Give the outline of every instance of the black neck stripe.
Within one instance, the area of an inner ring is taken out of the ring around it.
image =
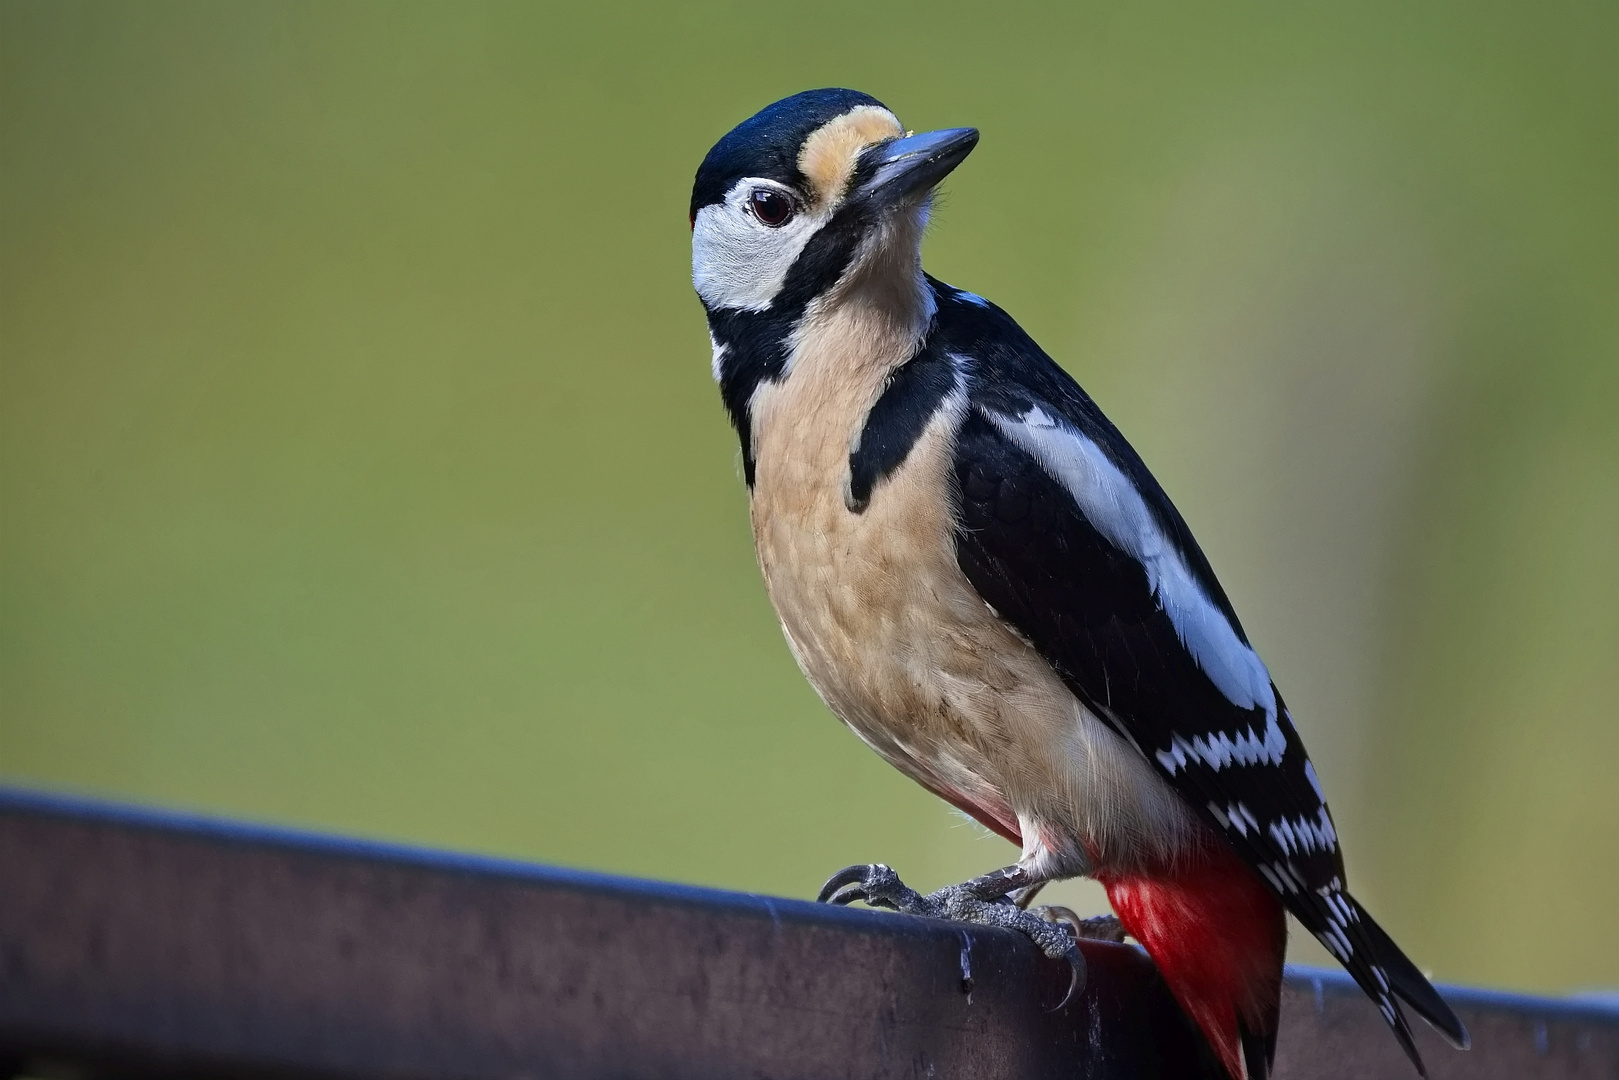
[[[765,310],[714,309],[708,310],[709,327],[716,343],[724,347],[718,374],[722,399],[742,444],[745,481],[752,487],[755,465],[751,440],[750,401],[761,383],[779,381],[786,369],[791,337],[811,301],[835,284],[846,271],[870,220],[865,208],[856,204],[839,211],[810,239],[789,270],[778,293]]]

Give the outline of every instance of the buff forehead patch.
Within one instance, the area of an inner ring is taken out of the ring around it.
[[[903,135],[905,130],[892,112],[879,106],[861,105],[823,125],[805,141],[798,160],[799,169],[809,182],[811,195],[817,206],[824,206],[840,198],[854,169],[858,155],[867,146]]]

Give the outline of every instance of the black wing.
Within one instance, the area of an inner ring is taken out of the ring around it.
[[[1289,910],[1335,954],[1380,1008],[1406,1051],[1421,1066],[1396,995],[1457,1044],[1466,1042],[1465,1029],[1421,974],[1345,890],[1342,856],[1319,783],[1283,702],[1251,647],[1225,594],[1183,520],[1134,451],[1084,392],[1006,314],[980,298],[934,283],[940,309],[926,351],[951,357],[963,373],[969,405],[958,436],[955,471],[960,509],[956,541],[959,565],[986,602],[1030,640],[1081,700],[1135,746],[1179,793],[1271,884]]]

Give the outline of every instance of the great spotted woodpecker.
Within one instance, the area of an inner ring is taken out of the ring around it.
[[[1022,849],[1016,864],[924,898],[882,864],[852,867],[831,879],[822,897],[1018,928],[1054,957],[1078,958],[1069,933],[1017,904],[1048,880],[1086,874],[1102,883],[1124,929],[1140,942],[1233,1079],[1266,1077],[1274,1055],[1288,910],[1350,970],[1421,1072],[1402,1001],[1459,1047],[1468,1041],[1458,1017],[1346,889],[1339,843],[1321,786],[1281,697],[1187,525],[1139,457],[1083,390],[998,306],[925,274],[919,251],[934,186],[972,151],[979,134],[969,127],[911,135],[877,99],[845,89],[801,93],[769,106],[724,135],[700,164],[691,199],[694,285],[708,315],[715,378],[740,440],[758,560],[793,656],[831,710],[896,768]]]

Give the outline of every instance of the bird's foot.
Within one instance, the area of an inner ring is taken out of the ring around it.
[[[842,906],[859,900],[873,907],[984,926],[1005,927],[1025,934],[1050,958],[1068,960],[1072,974],[1069,988],[1058,1009],[1085,985],[1085,962],[1067,921],[1020,909],[1008,894],[1029,884],[1027,872],[1015,865],[924,896],[903,883],[895,871],[883,864],[866,864],[847,867],[826,882],[817,901]],[[1081,921],[1074,917],[1076,930]]]
[[[1114,915],[1102,915],[1090,917],[1080,917],[1072,909],[1058,905],[1044,905],[1032,909],[1032,913],[1036,914],[1049,921],[1066,925],[1076,938],[1083,940],[1094,940],[1122,944],[1125,940],[1127,933],[1120,921]]]

